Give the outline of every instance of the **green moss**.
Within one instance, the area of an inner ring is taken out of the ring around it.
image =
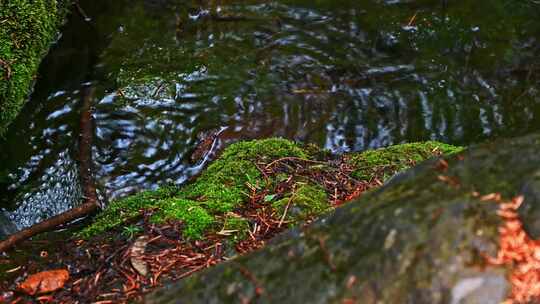
[[[360,180],[371,180],[374,176],[385,180],[397,173],[413,166],[417,163],[437,155],[446,154],[452,154],[460,152],[464,148],[433,141],[425,142],[402,144],[374,150],[367,151],[359,153],[352,153],[348,156],[349,162],[355,169],[351,176]]]
[[[303,220],[307,218],[320,215],[330,209],[330,205],[324,189],[317,185],[313,185],[306,183],[296,183],[293,192],[289,195],[273,203],[272,206],[279,214],[284,214],[288,204],[287,214],[287,219],[295,222]]]
[[[263,188],[265,183],[257,166],[256,162],[268,162],[281,157],[291,156],[305,158],[305,152],[292,142],[284,139],[276,138],[241,142],[229,146],[223,153],[222,156],[211,164],[194,183],[187,185],[180,190],[174,187],[168,187],[155,191],[147,191],[112,203],[100,214],[96,218],[93,224],[83,230],[79,235],[86,238],[119,226],[140,215],[140,209],[157,209],[161,210],[155,216],[162,220],[177,219],[185,221],[185,235],[192,238],[198,237],[203,230],[209,227],[211,223],[207,215],[217,215],[229,212],[243,203],[251,190],[247,186]],[[198,207],[190,211],[196,212],[197,216],[190,218],[186,213],[187,205]]]
[[[234,240],[239,240],[244,239],[247,235],[250,228],[249,222],[247,219],[232,213],[226,215],[223,221],[223,226],[221,230],[222,233],[227,234],[233,235]]]
[[[48,0],[6,0],[0,2],[0,58],[3,62],[0,66],[0,137],[4,134],[9,124],[19,112],[27,98],[29,90],[40,61],[55,38],[59,27],[64,19],[66,1]]]
[[[221,157],[209,166],[205,172],[200,176],[196,182],[184,188],[182,194],[189,198],[201,201],[211,210],[215,212],[226,212],[231,211],[242,203],[250,191],[247,185],[260,189],[266,186],[259,170],[256,165],[256,162],[260,162],[267,163],[275,159],[290,156],[303,158],[307,157],[304,151],[292,142],[284,139],[273,138],[261,140],[240,142],[232,145],[226,149]]]
[[[82,230],[79,234],[80,237],[87,238],[104,232],[110,229],[126,223],[135,218],[140,217],[140,211],[144,209],[160,208],[162,201],[172,197],[177,193],[178,189],[175,187],[170,186],[161,188],[155,191],[145,191],[128,197],[123,199],[117,200],[108,205],[104,211],[97,215],[93,223],[89,226]]]
[[[160,220],[167,219],[178,220],[182,221],[184,225],[183,234],[186,237],[192,239],[200,239],[204,231],[214,223],[214,217],[210,215],[206,209],[198,205],[198,203],[187,199],[179,198],[172,198],[160,202],[160,211],[153,216]]]
[[[229,233],[236,238],[247,232],[249,225],[246,219],[234,216],[232,212],[247,201],[252,190],[267,191],[274,188],[277,183],[283,179],[288,179],[288,174],[278,173],[265,180],[257,166],[258,163],[266,164],[283,157],[309,158],[304,150],[294,143],[284,139],[272,138],[262,140],[248,141],[236,143],[226,148],[221,157],[215,161],[192,183],[179,188],[175,187],[165,187],[155,191],[147,191],[112,203],[96,217],[94,222],[78,234],[86,238],[125,225],[141,215],[141,210],[155,209],[152,221],[160,222],[171,220],[183,221],[184,227],[183,233],[185,237],[193,239],[199,238],[212,227],[225,231],[235,230],[240,233]],[[461,148],[434,142],[399,145],[373,151],[347,155],[348,161],[357,168],[353,175],[369,178],[368,174],[393,173],[411,166],[415,163],[437,154],[459,152]],[[309,180],[301,182],[297,181],[291,193],[286,193],[277,202],[274,195],[266,195],[265,200],[269,204],[273,201],[272,206],[280,217],[288,204],[287,219],[294,223],[323,213],[331,207],[324,189]],[[330,167],[315,165],[312,170],[331,170]]]

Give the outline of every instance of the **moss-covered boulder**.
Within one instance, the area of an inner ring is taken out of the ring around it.
[[[487,200],[498,196],[490,193],[498,193],[506,200],[522,194],[526,197],[521,208],[528,211],[522,218],[526,227],[540,228],[539,206],[540,180],[540,134],[482,145],[441,160],[428,161],[390,181],[387,185],[325,216],[309,227],[292,231],[258,252],[232,260],[168,286],[146,297],[147,303],[235,303],[239,302],[274,303],[499,303],[504,300],[511,287],[507,281],[507,270],[502,266],[494,266],[486,262],[485,256],[496,256],[499,246],[498,227],[503,223],[497,212],[500,204]]]
[[[385,180],[393,175],[397,172],[407,169],[422,161],[435,155],[452,154],[459,152],[464,148],[433,141],[428,141],[419,143],[412,143],[397,145],[375,150],[369,150],[362,153],[352,153],[349,157],[349,161],[356,169],[352,174],[355,178],[362,179],[369,179],[374,176],[380,176]]]
[[[269,185],[272,181],[263,178],[261,171],[257,167],[258,162],[268,162],[283,157],[308,158],[303,149],[290,141],[278,138],[240,142],[232,145],[225,150],[219,159],[215,161],[192,183],[180,188],[174,186],[162,188],[156,191],[143,192],[124,199],[113,202],[105,211],[98,215],[94,223],[81,232],[81,236],[88,237],[98,234],[127,223],[141,214],[141,210],[155,209],[153,220],[157,222],[168,220],[183,220],[185,228],[182,234],[189,238],[201,238],[204,231],[212,227],[224,226],[221,217],[239,207],[249,198],[250,188],[261,189]]]
[[[62,23],[66,14],[68,1],[62,0],[5,0],[0,2],[0,137],[4,134],[9,123],[16,117],[27,98],[41,59],[48,50],[50,45],[54,41],[59,27]]]
[[[238,239],[250,228],[245,219],[238,216],[254,199],[271,209],[275,217],[291,226],[308,219],[314,218],[333,208],[330,197],[334,193],[324,188],[324,181],[319,182],[311,176],[336,174],[336,163],[351,167],[352,175],[366,175],[365,179],[371,179],[377,176],[379,180],[383,181],[397,172],[413,165],[417,162],[444,153],[453,153],[462,148],[434,142],[399,145],[373,151],[335,156],[310,146],[303,147],[289,140],[278,138],[238,142],[227,147],[218,159],[213,162],[196,180],[182,187],[171,186],[152,191],[147,191],[113,202],[97,216],[92,224],[78,234],[87,238],[124,226],[133,224],[146,212],[152,212],[151,220],[155,222],[179,221],[183,223],[183,236],[189,239],[201,239],[207,232],[234,231],[234,238]],[[295,173],[299,170],[284,162],[283,167],[290,168],[295,172],[287,172],[280,170],[264,170],[275,165],[280,160],[294,160],[300,162],[304,175]]]

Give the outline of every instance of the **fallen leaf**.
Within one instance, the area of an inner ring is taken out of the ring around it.
[[[143,259],[146,247],[149,241],[148,236],[139,236],[131,247],[130,257],[130,261],[134,269],[142,276],[147,276],[148,272],[148,263]]]
[[[57,270],[53,270],[40,272],[29,276],[28,278],[19,285],[19,289],[26,293],[30,295],[41,294],[50,292],[54,291],[63,287],[66,282],[69,278],[69,272],[64,269],[59,269]]]
[[[457,177],[441,175],[438,175],[437,178],[441,181],[455,188],[459,188],[460,184],[459,180]]]
[[[446,172],[448,169],[449,165],[447,161],[443,159],[439,159],[435,166],[435,169],[442,172]]]
[[[492,193],[481,196],[480,199],[482,201],[491,201],[500,202],[501,200],[501,194],[499,193]]]

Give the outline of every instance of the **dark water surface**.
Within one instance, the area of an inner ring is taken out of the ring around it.
[[[180,183],[198,172],[208,159],[207,155],[192,157],[199,141],[206,135],[218,134],[211,147],[215,150],[226,142],[240,139],[280,136],[304,142],[311,142],[337,152],[365,150],[397,143],[433,139],[455,144],[468,144],[494,138],[519,135],[540,129],[540,5],[532,1],[449,1],[446,8],[441,1],[368,1],[362,0],[218,1],[212,6],[201,1],[127,0],[81,1],[81,6],[92,19],[89,23],[74,12],[60,40],[42,64],[34,93],[0,147],[0,208],[18,229],[76,205],[82,199],[77,161],[80,113],[83,88],[93,86],[96,93],[92,95],[95,126],[93,153],[95,178],[103,202],[141,189],[154,188],[163,183]]]

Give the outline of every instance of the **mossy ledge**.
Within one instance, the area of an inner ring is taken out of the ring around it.
[[[157,222],[180,220],[183,224],[183,236],[189,239],[198,239],[208,232],[224,231],[238,239],[245,235],[250,224],[236,212],[245,206],[253,193],[263,194],[265,202],[275,210],[277,214],[287,214],[286,223],[292,225],[309,218],[315,217],[329,210],[332,206],[329,199],[330,194],[315,181],[308,179],[293,180],[293,186],[284,193],[276,193],[275,188],[288,176],[281,174],[266,175],[261,168],[279,159],[290,158],[313,163],[307,170],[332,170],[324,164],[338,161],[352,167],[352,176],[366,180],[376,178],[383,181],[400,171],[406,169],[423,160],[436,156],[460,152],[462,148],[432,141],[399,145],[360,153],[352,153],[340,156],[331,156],[323,151],[316,152],[312,146],[303,147],[288,140],[277,138],[261,140],[245,141],[232,144],[193,182],[181,187],[170,186],[161,188],[155,191],[147,191],[113,202],[95,218],[94,222],[80,232],[79,236],[86,238],[133,223],[145,211],[151,210],[152,214],[151,220]],[[286,207],[290,212],[283,212]],[[317,155],[323,158],[317,160]]]
[[[67,10],[68,1],[62,0],[5,0],[0,2],[0,133],[0,137],[4,135],[10,122],[15,118],[28,98],[28,94],[41,60],[56,37],[60,26],[64,21]]]

